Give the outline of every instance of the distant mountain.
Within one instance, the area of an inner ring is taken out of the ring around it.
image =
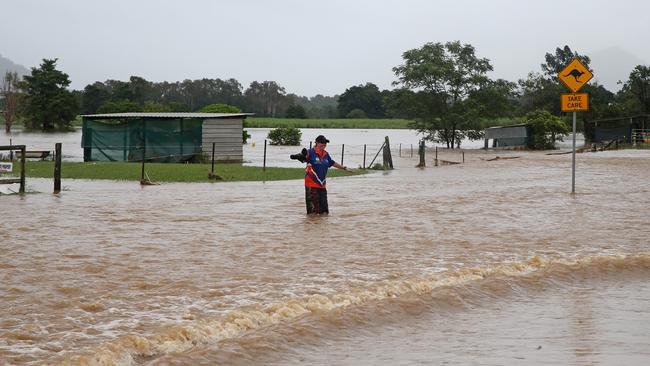
[[[0,55],[0,78],[4,78],[6,71],[13,71],[17,72],[19,76],[27,75],[31,73],[29,69],[22,65],[14,63],[13,61]]]
[[[612,92],[617,92],[622,88],[622,84],[618,84],[619,79],[623,83],[628,80],[630,72],[638,65],[648,65],[648,62],[631,53],[626,51],[619,47],[611,47],[587,53],[591,60],[590,66],[593,70],[594,76],[594,80]]]

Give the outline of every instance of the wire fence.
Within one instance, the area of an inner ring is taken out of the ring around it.
[[[307,148],[311,146],[286,146],[266,144],[266,150],[263,142],[242,145],[241,158],[241,164],[253,166],[282,167],[298,167],[301,163],[288,157],[293,154],[299,153],[302,148]],[[369,168],[373,165],[383,164],[383,144],[378,142],[373,144],[328,144],[327,151],[336,162],[354,168]],[[146,162],[170,161],[194,163],[210,163],[212,159],[211,152],[211,146],[207,147],[199,146],[199,149],[182,153],[163,153],[167,149],[178,149],[179,146],[165,145],[161,146],[147,146],[144,156]],[[138,163],[143,161],[143,147],[118,145],[114,146],[103,145],[98,148],[93,147],[93,161],[114,161]],[[409,143],[390,143],[391,156],[405,164],[412,159],[416,164],[419,157],[417,145]],[[440,159],[449,161],[462,162],[464,151],[476,151],[476,149],[446,149],[428,145],[425,159],[434,161],[436,149]],[[51,146],[32,145],[28,146],[27,159],[53,160],[55,147]],[[83,161],[83,154],[84,146],[63,144],[63,161]],[[236,156],[239,152],[235,152],[231,155],[216,154],[215,159],[218,163],[222,163],[233,160],[232,156]],[[14,153],[9,151],[0,154],[0,160],[10,160],[19,157]],[[43,157],[37,157],[36,152],[42,153],[51,152]],[[19,145],[13,141],[9,144]]]

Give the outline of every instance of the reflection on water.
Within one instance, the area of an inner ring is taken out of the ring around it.
[[[331,215],[323,217],[305,217],[301,181],[200,184],[167,184],[142,188],[135,182],[63,181],[68,190],[57,196],[48,193],[0,197],[0,364],[264,364],[327,363],[326,355],[341,364],[366,364],[475,363],[508,364],[522,357],[534,364],[611,364],[608,351],[618,356],[628,351],[627,365],[650,360],[647,350],[649,321],[647,280],[650,273],[647,214],[650,197],[650,154],[646,150],[578,154],[577,194],[570,195],[571,156],[528,152],[498,152],[499,156],[517,158],[493,160],[495,151],[466,152],[466,163],[434,168],[429,154],[426,170],[414,168],[418,158],[395,158],[396,171],[332,179],[329,183]],[[50,192],[50,180],[29,179],[28,186],[37,191]],[[386,349],[407,350],[385,354]]]

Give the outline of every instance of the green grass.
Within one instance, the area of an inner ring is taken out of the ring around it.
[[[141,164],[137,163],[109,162],[63,162],[61,170],[62,179],[96,179],[140,181]],[[273,168],[267,167],[265,172],[261,167],[252,167],[235,164],[215,164],[215,173],[225,181],[264,181],[298,179],[304,178],[304,168]],[[161,163],[147,163],[144,168],[150,179],[155,182],[209,182],[208,174],[211,170],[211,164],[183,164]],[[54,163],[50,161],[26,161],[26,177],[53,178]],[[328,177],[346,176],[351,174],[332,168],[329,172]],[[354,173],[363,175],[364,171],[358,171]],[[18,174],[15,168],[13,173]]]
[[[266,118],[248,117],[244,123],[246,128],[271,128],[284,127],[307,128],[329,128],[372,129],[408,129],[408,125],[411,121],[403,119],[297,119],[275,118]]]

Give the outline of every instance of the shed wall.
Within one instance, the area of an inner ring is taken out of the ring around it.
[[[507,127],[491,128],[486,129],[485,138],[490,139],[499,139],[520,138],[524,138],[528,137],[527,129],[526,126],[511,126],[513,127],[505,126]]]
[[[243,162],[243,145],[242,141],[243,119],[239,118],[222,118],[218,119],[206,119],[203,121],[202,142],[202,149],[205,156],[210,160],[212,152],[212,144],[215,143],[215,160],[222,161],[239,162]]]

